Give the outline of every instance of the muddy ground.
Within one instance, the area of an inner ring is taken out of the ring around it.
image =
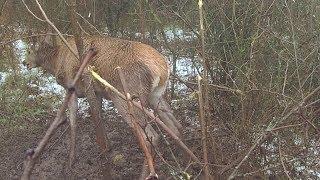
[[[111,148],[107,156],[101,154],[96,143],[92,124],[89,118],[79,119],[77,129],[77,137],[76,158],[72,172],[68,167],[69,139],[69,127],[68,122],[61,126],[55,134],[33,170],[32,179],[128,179],[138,179],[140,174],[143,161],[143,156],[133,135],[132,132],[116,113],[114,111],[106,112],[103,116]],[[21,127],[9,127],[9,125],[0,125],[0,161],[1,159],[0,169],[1,179],[19,179],[23,169],[23,162],[26,150],[30,148],[35,147],[51,123],[53,117],[47,117],[40,120],[33,120],[25,126]],[[188,166],[187,161],[181,162],[183,155],[181,149],[177,148],[172,142],[169,146],[162,140],[161,147],[159,151],[166,160],[166,163],[158,157],[156,160],[157,173],[160,175],[160,179],[173,179],[172,174],[180,173],[177,171],[172,171],[172,169],[179,170],[178,165],[174,162],[170,152],[170,148],[181,166],[181,170]],[[195,170],[190,167],[186,170],[196,177],[199,170]],[[194,136],[189,133],[184,133],[184,135]],[[194,138],[190,141],[194,144]],[[192,149],[198,148],[195,145]]]

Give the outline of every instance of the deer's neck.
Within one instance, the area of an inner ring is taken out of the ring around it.
[[[42,68],[43,66],[44,70],[51,74],[55,75],[57,70],[56,68],[57,64],[58,47],[54,47],[49,49],[48,49],[46,53],[45,57],[43,57],[42,64]]]

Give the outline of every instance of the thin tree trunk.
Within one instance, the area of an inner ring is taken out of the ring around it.
[[[85,71],[83,76],[83,80],[85,85],[87,88],[85,92],[85,94],[88,100],[90,106],[90,110],[92,118],[92,120],[95,126],[96,134],[96,140],[101,149],[104,153],[108,150],[106,133],[101,117],[101,106],[98,101],[91,82],[93,81],[93,80],[90,74],[86,71]],[[81,31],[77,23],[76,16],[76,0],[68,0],[69,8],[69,16],[72,27],[73,33],[75,37],[76,44],[79,55],[81,58],[84,48],[83,42],[81,36]]]
[[[202,92],[199,93],[203,95],[204,99],[199,100],[199,101],[204,100],[204,102],[203,107],[199,108],[203,108],[202,125],[202,130],[203,148],[203,152],[204,166],[205,180],[209,180],[212,179],[208,166],[208,154],[206,145],[207,137],[207,122],[209,118],[208,112],[209,106],[209,98],[208,77],[208,65],[205,53],[204,25],[203,10],[203,1],[199,0],[198,4],[199,8],[200,29],[201,45],[202,62],[204,70],[203,73],[204,90],[201,90],[201,87],[199,87]],[[202,85],[199,82],[200,86]]]

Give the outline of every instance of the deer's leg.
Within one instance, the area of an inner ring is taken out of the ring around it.
[[[170,107],[165,101],[162,97],[162,96],[164,89],[165,88],[161,88],[157,87],[150,95],[148,100],[151,107],[159,116],[162,121],[178,136],[180,136],[179,128],[183,127],[181,125],[173,115],[173,113]]]
[[[103,109],[103,96],[101,94],[97,93],[95,93],[96,95],[97,103],[98,107],[95,107],[100,109],[100,114],[101,112],[100,116],[102,117]]]
[[[153,145],[156,146],[158,142],[159,137],[155,130],[153,129],[151,125],[147,123],[147,116],[138,109],[139,108],[133,107],[133,116],[138,122],[140,126],[138,128],[141,133],[149,151],[150,153],[151,151],[151,147],[150,143],[147,142],[147,139],[150,140]],[[131,119],[132,118],[129,111],[128,112],[127,102],[124,100],[115,95],[111,95],[110,98],[118,111],[131,128],[134,128],[134,126]],[[142,179],[146,178],[149,174],[149,168],[147,165],[147,159],[145,158],[142,170],[140,177],[140,179]]]
[[[178,129],[180,130],[182,127],[181,123],[177,120],[173,114],[173,111],[168,103],[162,98],[160,100],[161,107],[164,109],[162,109],[173,122]]]
[[[91,119],[95,127],[96,141],[100,147],[102,152],[102,153],[106,153],[109,149],[108,144],[110,143],[109,142],[106,135],[106,130],[102,120],[102,115],[101,117],[102,111],[102,97],[97,95],[96,93],[88,90],[86,93],[87,99],[89,103],[91,116]]]

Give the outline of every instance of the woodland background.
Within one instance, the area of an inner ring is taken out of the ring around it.
[[[200,23],[198,1],[192,0],[106,0],[77,0],[77,19],[82,29],[82,34],[103,35],[138,41],[151,45],[167,57],[172,69],[166,96],[173,108],[178,119],[185,126],[184,133],[186,143],[198,156],[202,158],[201,132],[199,117],[197,75],[201,75],[207,85],[204,89],[206,132],[210,174],[217,178],[225,179],[233,174],[236,178],[267,179],[315,179],[320,177],[320,120],[320,89],[320,2],[316,0],[228,0],[204,0],[204,35],[200,30]],[[0,7],[0,155],[1,163],[0,174],[10,179],[18,177],[21,172],[25,149],[36,144],[45,131],[60,104],[63,92],[55,83],[54,78],[37,70],[27,71],[22,62],[26,54],[31,35],[46,33],[47,24],[35,18],[28,10],[24,4],[38,17],[43,18],[34,0],[0,0]],[[40,2],[48,16],[63,34],[72,34],[67,12],[68,6],[65,1],[42,0]],[[57,147],[53,147],[43,154],[42,161],[49,161],[50,165],[42,163],[37,166],[35,174],[40,177],[56,177],[54,172],[63,169],[63,165],[56,162],[66,154],[65,143],[58,143]],[[119,177],[131,177],[137,175],[134,167],[142,164],[138,160],[126,159],[127,155],[138,156],[140,151],[136,144],[132,143],[127,151],[117,151],[116,155],[122,163],[115,162]],[[121,133],[116,130],[127,128],[113,109],[112,104],[106,104],[105,120],[108,134],[121,142],[119,146],[127,143],[128,139],[121,139]],[[91,166],[84,166],[79,159],[79,177],[93,178],[92,174],[100,174],[93,167],[100,167],[103,162],[97,150],[80,156],[91,162]],[[181,174],[187,165],[168,161],[168,165],[159,160],[162,172],[171,178],[184,179]],[[81,137],[82,143],[78,149],[95,146],[93,134],[85,135]],[[194,178],[201,178],[201,170],[189,170],[185,171]],[[82,101],[80,114],[83,119],[87,118],[86,102]],[[52,139],[67,139],[69,135],[62,130]],[[92,131],[90,121],[82,120],[83,130]],[[91,137],[92,141],[82,139]],[[176,147],[171,143],[171,149]],[[104,175],[94,177],[99,179]]]

